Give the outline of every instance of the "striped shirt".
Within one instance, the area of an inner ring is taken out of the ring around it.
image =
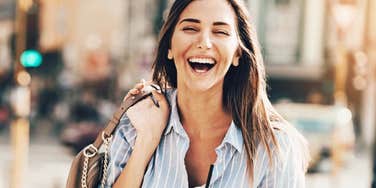
[[[184,158],[189,147],[190,140],[180,121],[176,104],[176,90],[172,90],[167,92],[166,96],[170,103],[171,109],[170,120],[162,136],[159,144],[147,167],[142,184],[142,188],[162,188],[171,187],[188,188],[188,175],[185,166]],[[305,186],[303,155],[299,148],[294,146],[297,140],[285,131],[275,129],[275,133],[279,146],[278,158],[275,152],[277,150],[272,148],[273,153],[272,157],[273,161],[270,167],[270,161],[265,148],[260,144],[257,149],[254,165],[254,176],[253,187],[258,188],[301,188]],[[237,187],[250,187],[247,171],[247,157],[245,149],[241,130],[232,122],[221,144],[215,150],[217,156],[210,181],[209,187],[222,188]],[[121,119],[116,131],[110,149],[110,157],[106,187],[111,187],[125,166],[132,152],[136,137],[136,132],[125,114]]]

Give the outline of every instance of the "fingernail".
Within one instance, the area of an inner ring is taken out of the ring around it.
[[[161,90],[158,85],[154,84],[149,85],[152,87],[160,94],[162,93]]]
[[[150,85],[150,86],[157,90],[158,90],[157,86],[156,86],[153,84]]]

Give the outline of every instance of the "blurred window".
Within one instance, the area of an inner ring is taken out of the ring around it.
[[[260,37],[260,41],[264,50],[265,63],[269,64],[294,64],[299,62],[301,47],[301,41],[303,28],[302,24],[303,14],[303,0],[266,0],[261,2],[261,9],[259,17],[258,33]]]

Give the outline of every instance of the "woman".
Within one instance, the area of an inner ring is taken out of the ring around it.
[[[177,0],[173,5],[161,31],[158,49],[154,63],[153,81],[161,86],[165,97],[154,90],[153,95],[159,105],[157,106],[148,98],[138,103],[127,111],[117,129],[111,148],[107,185],[115,187],[265,187],[304,187],[304,176],[307,160],[305,142],[299,133],[281,118],[274,110],[266,96],[265,72],[255,33],[252,33],[246,10],[239,0]],[[141,93],[146,84],[137,84],[127,97]]]

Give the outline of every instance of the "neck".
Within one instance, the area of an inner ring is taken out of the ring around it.
[[[178,89],[177,98],[178,108],[180,113],[180,117],[184,128],[190,136],[206,137],[210,135],[216,135],[214,134],[206,134],[209,132],[217,132],[217,131],[225,133],[230,125],[232,120],[232,117],[230,113],[224,111],[222,99],[223,95],[222,88],[218,89],[211,89],[205,92],[199,91],[193,91],[189,89],[180,88]]]

